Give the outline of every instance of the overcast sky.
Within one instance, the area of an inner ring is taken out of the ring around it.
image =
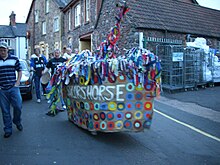
[[[25,23],[32,0],[0,0],[0,7],[1,5],[0,14],[0,25],[9,25],[9,15],[10,15],[12,11],[14,11],[16,15],[16,22],[21,23]],[[220,10],[220,0],[197,0],[198,3],[202,6],[208,7],[211,8]]]

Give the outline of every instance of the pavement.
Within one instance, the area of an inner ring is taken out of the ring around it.
[[[163,91],[161,94],[161,100],[165,99],[164,98],[173,100],[177,100],[184,103],[193,103],[201,107],[204,107],[216,111],[220,112],[220,83],[216,83],[214,87],[199,88],[198,90],[188,91],[172,91],[172,93],[168,91]]]

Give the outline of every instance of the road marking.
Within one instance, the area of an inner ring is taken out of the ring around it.
[[[201,134],[217,141],[220,142],[220,138],[217,137],[203,131],[195,127],[180,121],[165,114],[155,109],[154,110],[155,112],[171,120],[184,126],[190,128],[190,129],[195,131]]]

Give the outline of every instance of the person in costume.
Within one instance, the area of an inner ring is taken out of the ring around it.
[[[34,80],[36,92],[37,102],[40,103],[41,101],[41,86],[40,88],[41,83],[41,79],[42,73],[47,63],[47,60],[45,56],[41,54],[40,55],[40,50],[39,48],[35,48],[34,50],[34,54],[31,57],[30,64],[32,72],[33,70],[34,72]]]
[[[50,68],[51,70],[51,75],[52,75],[56,74],[56,70],[58,65],[60,65],[66,61],[68,60],[62,57],[61,56],[60,50],[58,49],[57,48],[54,52],[54,58],[53,58],[47,63],[46,67],[43,72],[43,74],[46,74],[49,70]],[[65,110],[66,108],[65,104],[62,97],[61,88],[57,86],[57,89],[55,91],[51,91],[50,90],[49,95],[57,93],[56,94],[56,95],[53,99],[50,106],[51,110],[46,114],[50,116],[54,116],[58,113],[56,111],[55,113],[55,109],[57,109],[59,109],[57,104],[58,104],[60,101],[62,105],[62,109],[59,110]],[[56,107],[55,107],[52,105],[56,105]],[[54,109],[53,108],[53,107],[56,108]],[[52,79],[51,81],[53,81]]]
[[[0,42],[0,105],[2,112],[4,126],[4,130],[5,134],[4,133],[4,138],[9,138],[12,134],[12,122],[14,123],[19,131],[23,131],[23,127],[21,123],[22,98],[20,92],[19,86],[22,74],[21,65],[18,58],[14,55],[10,55],[8,51],[8,46],[6,42]],[[14,107],[13,108],[13,120],[10,111],[10,106]],[[17,71],[17,75],[16,77],[16,73]]]

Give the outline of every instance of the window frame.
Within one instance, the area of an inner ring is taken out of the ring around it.
[[[35,21],[34,19],[35,23],[38,23],[39,21],[39,10],[35,10],[34,13],[34,15],[35,19],[34,17]]]
[[[82,5],[78,4],[74,7],[74,23],[75,27],[77,27],[81,25],[80,23],[81,11],[81,6]]]
[[[72,17],[71,11],[71,9],[68,13],[68,30],[71,31],[72,25],[72,18],[71,15]]]
[[[45,12],[46,14],[49,13],[49,0],[45,0]]]
[[[53,31],[56,32],[60,31],[59,30],[59,17],[57,16],[55,17],[54,18]]]
[[[85,22],[89,22],[90,20],[90,0],[85,0]]]
[[[42,21],[42,35],[46,35],[46,21]]]

